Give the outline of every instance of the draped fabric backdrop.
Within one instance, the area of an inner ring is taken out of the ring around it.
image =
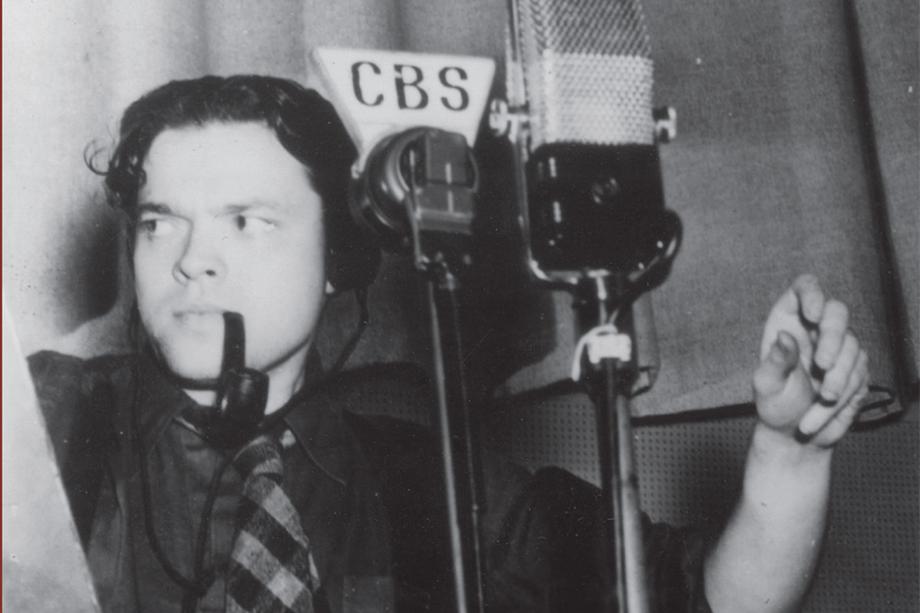
[[[869,348],[875,381],[902,390],[902,405],[916,406],[920,304],[918,290],[918,8],[913,0],[686,2],[644,0],[656,69],[656,102],[678,108],[678,138],[661,149],[667,204],[683,218],[686,239],[668,280],[643,305],[641,344],[660,360],[656,385],[634,403],[637,414],[648,415],[743,405],[750,402],[749,376],[757,358],[760,328],[771,303],[799,272],[811,271],[852,307],[852,325]],[[130,302],[129,277],[114,213],[103,205],[100,180],[84,165],[84,156],[103,162],[113,142],[120,111],[141,93],[170,79],[243,72],[268,73],[315,85],[306,57],[319,45],[482,55],[502,60],[507,9],[503,0],[76,0],[60,2],[22,0],[3,3],[3,229],[4,289],[20,342],[27,353],[50,346],[85,356],[125,348],[123,334]],[[483,137],[485,183],[482,203],[491,233],[481,263],[483,285],[469,291],[471,367],[477,385],[511,395],[567,376],[574,340],[569,296],[526,286],[524,280],[503,278],[514,257],[506,162],[500,142]],[[397,359],[429,363],[427,325],[417,280],[403,259],[389,256],[372,291],[372,323],[352,363]],[[356,309],[344,295],[331,302],[320,348],[328,364],[354,324]],[[916,436],[910,433],[905,477],[914,488],[907,518],[916,517]],[[892,428],[916,430],[916,409]],[[916,526],[904,538],[916,544]],[[905,567],[916,569],[916,551]]]
[[[860,105],[843,2],[677,3],[649,0],[644,3],[654,50],[657,101],[679,109],[679,138],[661,149],[667,201],[684,219],[686,239],[670,278],[653,296],[657,345],[661,361],[657,385],[635,404],[640,415],[741,404],[749,399],[748,374],[756,359],[760,325],[773,298],[799,271],[813,271],[853,307],[853,325],[867,341],[878,381],[892,386],[900,369],[903,384],[916,384],[918,320],[918,202],[916,6],[912,2],[856,3],[860,47],[868,72],[869,109]],[[100,151],[97,161],[105,160],[123,106],[143,92],[169,79],[241,72],[271,73],[315,84],[306,59],[312,46],[328,45],[484,55],[502,59],[506,8],[502,1],[349,0],[345,2],[294,1],[117,2],[86,0],[66,3],[18,2],[4,6],[4,152],[4,282],[22,343],[28,351],[55,345],[86,355],[119,347],[124,323],[126,269],[119,256],[122,240],[113,233],[114,214],[101,205],[100,181],[83,164],[84,152]],[[473,289],[469,302],[482,311],[473,340],[479,360],[510,376],[504,391],[519,391],[566,375],[574,340],[568,296],[529,289],[510,296]],[[416,282],[402,260],[389,258],[375,290],[373,324],[354,360],[406,359],[428,363],[426,339],[415,333],[424,311],[415,295]],[[332,304],[324,348],[330,354],[353,324],[351,303],[344,296]],[[878,203],[867,155],[878,152],[884,201]],[[506,198],[486,194],[482,206],[510,208]],[[867,126],[875,137],[875,149],[867,141]]]

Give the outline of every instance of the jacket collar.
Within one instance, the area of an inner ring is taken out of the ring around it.
[[[347,473],[346,450],[351,441],[348,428],[340,412],[335,410],[331,392],[323,383],[318,357],[313,351],[308,359],[307,381],[303,388],[291,397],[279,411],[285,415],[283,421],[307,456],[325,475],[342,485],[346,485]],[[210,409],[197,403],[181,389],[149,349],[137,355],[137,372],[135,397],[129,400],[125,433],[133,437],[133,417],[131,413],[136,411],[138,432],[146,454],[150,454],[171,422],[181,417],[194,424],[194,415]],[[136,463],[132,458],[130,465],[133,473]]]
[[[163,434],[169,424],[180,415],[204,409],[176,385],[150,351],[142,351],[137,358],[137,374],[135,395],[128,410],[134,414],[128,415],[133,430],[136,423],[137,432],[132,432],[132,436],[139,435],[145,451],[149,454]]]
[[[284,421],[309,459],[326,476],[343,486],[347,485],[349,472],[348,451],[353,444],[353,440],[341,411],[336,409],[332,392],[321,384],[309,388],[294,396],[290,401],[294,406],[284,408],[287,412]]]

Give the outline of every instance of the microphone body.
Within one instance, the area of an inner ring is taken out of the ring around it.
[[[417,127],[386,137],[371,150],[364,170],[352,184],[349,207],[352,218],[370,236],[374,236],[382,247],[391,251],[407,251],[417,245],[422,232],[432,232],[469,237],[472,233],[475,194],[478,188],[478,174],[474,157],[462,135],[430,127]],[[426,263],[427,259],[423,257],[419,263]]]
[[[665,209],[652,106],[653,64],[641,9],[634,0],[510,0],[512,17],[508,69],[508,97],[512,107],[524,110],[528,121],[518,137],[520,189],[525,195],[523,220],[530,267],[540,278],[566,280],[594,273],[625,273],[646,268],[666,250],[680,232],[676,216]]]
[[[494,76],[493,59],[468,56],[320,47],[310,54],[320,79],[354,141],[359,154],[352,171],[353,179],[349,201],[350,215],[369,240],[391,251],[406,251],[415,245],[417,266],[426,267],[429,259],[418,251],[419,237],[429,231],[445,236],[470,237],[478,175],[472,150]]]
[[[659,240],[666,218],[657,148],[649,145],[629,144],[616,146],[559,142],[543,145],[533,152],[526,165],[529,196],[530,240],[532,257],[544,270],[561,271],[596,270],[629,272],[644,262],[650,261],[657,252]]]

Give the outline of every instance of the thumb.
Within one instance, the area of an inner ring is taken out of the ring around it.
[[[776,339],[764,357],[754,376],[754,389],[756,394],[761,397],[775,395],[782,391],[790,374],[798,366],[799,356],[799,350],[798,343],[792,335],[784,331],[779,331]]]

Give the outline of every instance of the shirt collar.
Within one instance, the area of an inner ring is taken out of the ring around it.
[[[279,411],[285,415],[281,429],[287,427],[292,432],[300,447],[311,461],[327,476],[342,485],[346,485],[347,465],[345,452],[350,443],[349,431],[340,412],[335,410],[333,398],[324,389],[318,355],[312,351],[308,357],[307,382]],[[166,431],[170,423],[181,416],[193,425],[195,420],[188,417],[211,409],[197,403],[182,390],[149,349],[138,355],[137,397],[131,410],[137,410],[139,432],[145,453],[149,454]]]
[[[205,409],[185,393],[165,371],[150,350],[141,352],[138,358],[139,370],[137,379],[136,404],[132,409],[136,411],[139,433],[145,449],[148,453],[163,434],[168,426],[178,415]]]

